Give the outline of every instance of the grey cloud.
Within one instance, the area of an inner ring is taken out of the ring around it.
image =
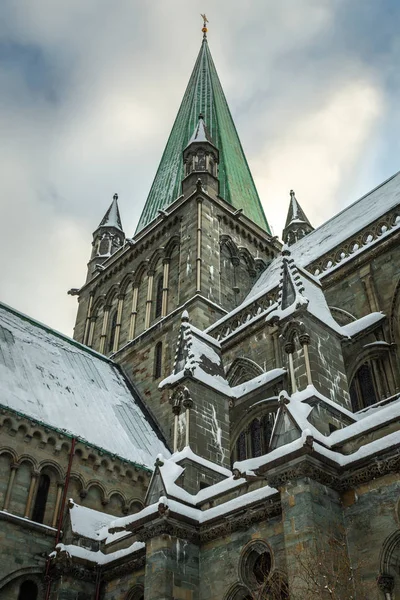
[[[397,73],[396,38],[390,27],[384,62],[363,58],[363,31],[356,27],[357,11],[368,12],[370,0],[355,5],[348,23],[344,18],[348,3],[342,0],[244,0],[148,2],[124,0],[117,4],[104,0],[72,0],[63,4],[52,0],[5,0],[0,7],[0,51],[7,60],[0,62],[0,123],[3,144],[0,150],[0,173],[2,184],[1,218],[7,225],[0,239],[1,299],[71,335],[76,305],[65,293],[68,288],[82,284],[93,232],[116,190],[119,194],[123,222],[128,234],[133,233],[201,43],[201,11],[209,14],[209,44],[260,191],[267,214],[278,233],[286,208],[286,190],[296,185],[290,169],[279,163],[275,170],[276,152],[287,148],[290,131],[295,131],[293,151],[304,173],[324,188],[325,173],[314,174],[305,151],[310,141],[301,126],[327,110],[339,90],[360,81],[377,99],[381,111],[360,123],[349,170],[343,163],[347,156],[340,144],[331,152],[339,178],[324,214],[313,212],[315,205],[302,189],[296,190],[310,219],[326,217],[344,202],[390,174],[384,171],[395,159],[384,161],[379,157],[388,153],[377,124],[387,131],[386,122],[399,122],[399,108],[390,100],[399,87],[389,88],[387,73]],[[279,214],[271,211],[278,198],[271,198],[266,174],[273,172],[274,190],[279,190],[281,206]],[[323,121],[326,131],[319,132],[319,147],[332,143],[327,119]],[[364,151],[363,147],[380,146],[380,156]],[[349,42],[352,31],[359,37],[359,44]]]

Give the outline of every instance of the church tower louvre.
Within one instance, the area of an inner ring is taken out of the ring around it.
[[[109,231],[111,216],[114,216],[113,236],[121,226],[116,199],[95,233],[95,244],[87,283],[79,290],[74,290],[80,301],[74,333],[75,339],[113,357],[122,365],[130,379],[136,383],[167,437],[171,440],[172,424],[167,391],[158,391],[158,385],[163,378],[171,373],[182,311],[188,310],[192,325],[203,330],[243,301],[259,275],[280,252],[280,243],[272,236],[211,56],[205,35],[196,62],[134,236],[104,257],[97,253],[98,244]]]

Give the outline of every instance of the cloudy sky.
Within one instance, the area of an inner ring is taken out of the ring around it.
[[[292,187],[315,227],[400,169],[400,3],[396,0],[205,0],[83,0],[2,0],[0,7],[0,178],[1,189],[0,300],[68,334],[72,334],[77,299],[65,295],[69,287],[79,287],[84,281],[92,234],[117,191],[126,234],[133,234],[201,43],[201,11],[209,16],[209,44],[270,224],[280,236]]]

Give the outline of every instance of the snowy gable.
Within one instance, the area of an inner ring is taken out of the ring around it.
[[[169,454],[164,445],[151,426],[139,397],[134,397],[121,373],[113,362],[66,337],[53,331],[0,303],[0,404],[50,426],[63,430],[109,452],[141,465],[152,468],[155,456],[160,452]]]
[[[191,377],[206,384],[222,393],[229,395],[230,388],[226,379],[222,362],[220,345],[215,339],[190,324],[187,312],[185,311],[182,316],[182,322],[180,330],[174,364],[173,373],[161,382],[159,387],[162,388],[176,383],[186,377]]]
[[[291,246],[292,254],[299,266],[305,267],[350,238],[386,213],[400,204],[400,171],[354,203],[349,206],[303,238]],[[260,277],[244,302],[246,304],[269,290],[274,288],[278,285],[281,266],[281,258],[277,257]]]

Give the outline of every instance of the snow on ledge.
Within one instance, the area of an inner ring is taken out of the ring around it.
[[[56,551],[49,554],[50,558],[55,558],[60,553],[66,552],[69,556],[93,562],[99,565],[103,565],[108,564],[118,559],[136,552],[145,548],[145,544],[142,542],[135,542],[127,548],[119,550],[109,554],[105,554],[99,550],[100,551],[92,551],[82,547],[70,544],[71,545],[65,545],[61,543],[56,546]]]

